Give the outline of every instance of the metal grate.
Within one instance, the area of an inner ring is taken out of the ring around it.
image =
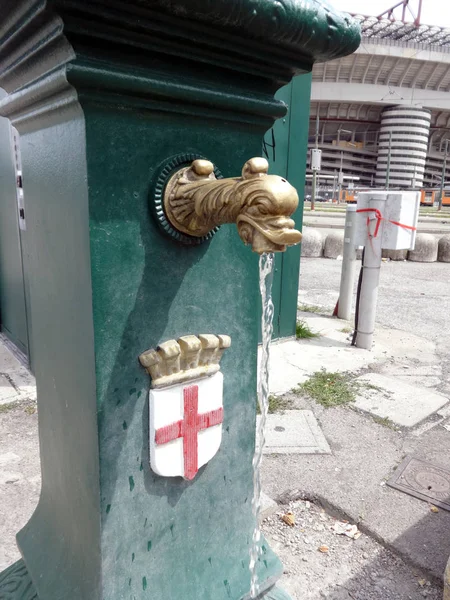
[[[450,471],[409,455],[401,464],[398,468],[395,473],[387,483],[388,486],[425,501],[430,502],[434,505],[444,509],[450,512]]]

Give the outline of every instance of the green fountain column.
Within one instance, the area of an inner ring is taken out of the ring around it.
[[[42,483],[41,499],[30,521],[16,536],[23,559],[0,575],[0,598],[10,600],[111,600],[155,598],[162,600],[239,600],[249,595],[249,547],[254,527],[252,512],[252,458],[254,453],[258,287],[257,258],[241,241],[234,225],[225,225],[206,243],[188,247],[165,236],[152,216],[155,180],[164,161],[179,155],[202,156],[213,162],[225,177],[239,175],[246,160],[261,153],[262,136],[287,109],[273,94],[296,74],[310,72],[314,60],[326,60],[351,53],[359,43],[359,29],[349,18],[313,1],[231,0],[23,0],[15,3],[1,0],[0,35],[1,85],[8,93],[0,112],[11,120],[20,135],[27,230],[24,239],[24,263],[28,274],[31,329],[30,345],[37,380]],[[223,440],[218,454],[190,481],[156,475],[149,466],[148,397],[150,378],[137,359],[141,353],[169,339],[197,333],[226,333],[233,342],[221,360],[224,383]],[[284,597],[274,586],[282,571],[278,559],[265,544],[259,565],[261,589],[270,597]]]

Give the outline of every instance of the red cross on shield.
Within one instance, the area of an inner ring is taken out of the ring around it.
[[[219,372],[210,377],[150,391],[150,405],[149,409],[150,427],[150,460],[153,471],[162,476],[180,476],[190,480],[194,478],[200,467],[207,463],[217,452],[220,446],[222,437],[223,405],[223,375]]]

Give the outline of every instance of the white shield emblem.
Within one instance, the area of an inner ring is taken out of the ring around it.
[[[222,437],[223,405],[223,376],[220,371],[209,377],[192,380],[160,389],[150,389],[149,419],[150,423],[150,460],[153,471],[162,476],[179,476],[192,481],[201,466],[205,465],[217,452],[220,446]]]

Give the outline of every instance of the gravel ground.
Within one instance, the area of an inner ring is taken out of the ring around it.
[[[285,567],[280,584],[295,600],[402,600],[442,599],[442,589],[369,537],[363,534],[357,539],[352,539],[344,535],[336,533],[333,528],[339,526],[341,522],[329,515],[318,505],[306,500],[299,499],[280,507],[280,511],[263,522],[262,529],[271,546],[280,557]],[[295,519],[295,526],[289,526],[282,520],[282,516],[291,511]]]
[[[26,401],[10,407],[0,407],[0,572],[21,557],[15,542],[15,535],[28,521],[38,501],[40,490],[40,470],[36,405],[34,401]]]

